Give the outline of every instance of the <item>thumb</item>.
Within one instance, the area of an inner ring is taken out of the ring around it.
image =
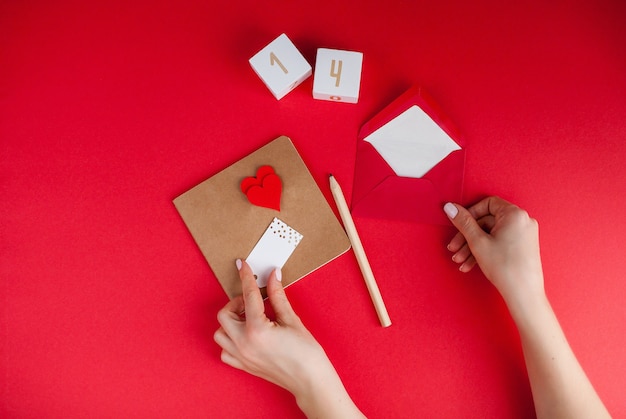
[[[446,203],[444,206],[444,211],[452,223],[465,238],[465,239],[471,248],[477,241],[486,237],[487,235],[479,225],[475,219],[467,209],[460,205],[451,203]]]
[[[274,311],[276,318],[279,323],[290,323],[296,316],[286,296],[282,282],[282,273],[280,268],[276,268],[271,274],[266,288],[269,301]]]

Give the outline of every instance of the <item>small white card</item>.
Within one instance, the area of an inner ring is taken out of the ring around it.
[[[247,258],[246,261],[250,266],[256,278],[257,284],[260,288],[266,287],[270,275],[273,270],[277,268],[282,268],[302,239],[302,235],[282,221],[275,217],[272,222],[264,233]]]

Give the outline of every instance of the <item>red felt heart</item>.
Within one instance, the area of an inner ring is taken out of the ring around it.
[[[266,166],[262,166],[257,170],[256,177],[246,177],[241,183],[241,189],[244,194],[246,194],[248,190],[251,186],[257,185],[261,186],[263,180],[266,175],[275,173],[273,167],[268,165],[264,165]]]
[[[274,172],[270,166],[264,166],[257,171],[257,176],[245,178],[241,183],[241,187],[250,202],[255,205],[280,211],[280,197],[282,189],[282,184],[280,179]]]

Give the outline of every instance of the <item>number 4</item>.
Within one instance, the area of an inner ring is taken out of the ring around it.
[[[342,60],[338,60],[338,62],[337,69],[335,69],[336,60],[333,59],[331,63],[330,76],[336,78],[335,87],[339,87],[342,70]]]

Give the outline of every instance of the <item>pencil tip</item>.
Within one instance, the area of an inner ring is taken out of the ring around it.
[[[332,177],[334,177],[332,173],[329,173],[329,178]]]

